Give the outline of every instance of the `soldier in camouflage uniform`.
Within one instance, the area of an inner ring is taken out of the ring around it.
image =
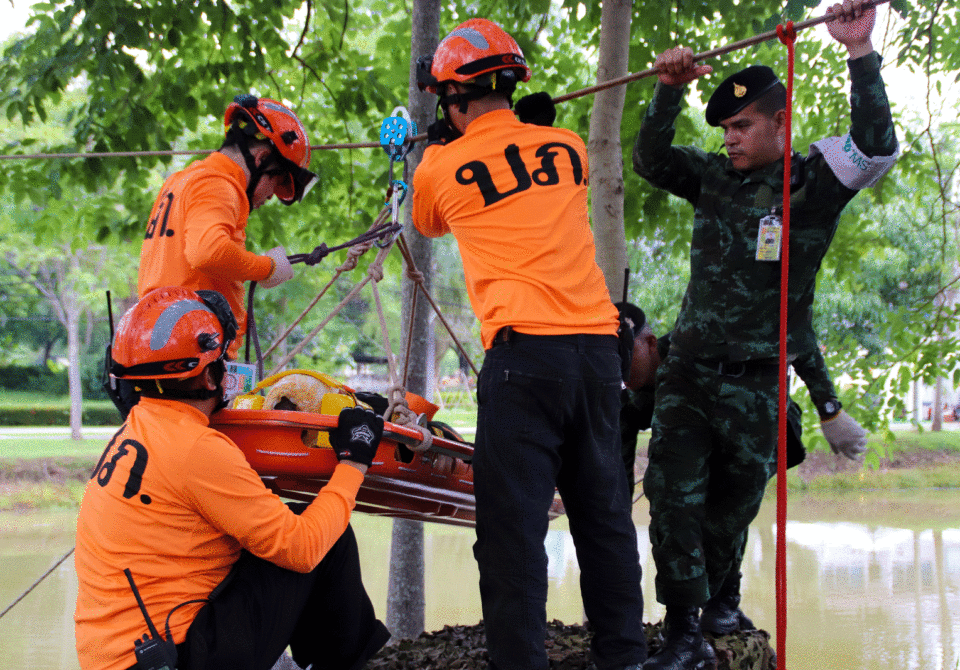
[[[654,407],[656,373],[662,360],[667,356],[670,346],[670,333],[657,338],[646,320],[643,310],[630,303],[616,303],[617,308],[633,330],[634,342],[630,375],[621,394],[620,428],[622,457],[632,500],[635,489],[635,464],[639,431],[650,429]],[[844,412],[819,347],[814,347],[811,351],[799,354],[791,366],[807,387],[812,400],[820,415],[822,431],[834,453],[843,455],[852,460],[857,460],[866,448],[866,432],[854,419]],[[792,468],[805,460],[805,449],[801,440],[802,429],[801,424],[802,410],[793,399],[788,398],[787,467]],[[730,593],[735,594],[739,604],[739,586]],[[728,631],[710,629],[717,635]]]
[[[695,208],[689,283],[673,332],[670,353],[659,369],[645,490],[651,509],[650,538],[657,568],[656,599],[666,605],[668,634],[663,650],[648,660],[644,670],[712,669],[717,660],[703,636],[698,611],[739,567],[738,555],[747,527],[755,517],[776,461],[780,253],[777,238],[785,136],[785,90],[769,68],[756,65],[728,78],[716,89],[706,109],[707,122],[723,127],[728,158],[692,147],[671,147],[685,84],[713,70],[694,64],[691,49],[679,47],[660,54],[655,63],[660,79],[636,141],[633,154],[634,170],[651,183],[691,202]],[[848,49],[852,85],[850,133],[814,143],[807,157],[793,156],[788,317],[788,353],[808,351],[816,273],[834,234],[841,211],[860,188],[874,184],[894,162],[898,146],[871,36],[875,13],[856,0],[830,8],[839,18],[827,25],[831,35]]]

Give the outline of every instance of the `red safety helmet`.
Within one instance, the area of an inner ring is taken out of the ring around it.
[[[432,56],[422,57],[418,62],[418,88],[437,94],[437,84],[452,81],[463,83],[473,83],[482,75],[503,70],[511,70],[515,72],[519,80],[525,82],[531,78],[531,71],[517,42],[494,22],[480,18],[473,18],[459,25],[440,42]]]
[[[277,101],[248,94],[237,95],[226,110],[224,118],[225,127],[228,137],[237,130],[236,140],[243,137],[269,141],[277,152],[276,160],[289,175],[277,188],[275,194],[286,205],[299,202],[316,182],[317,175],[307,170],[311,157],[310,142],[302,122],[289,108]],[[256,166],[250,167],[252,159],[247,157],[248,166],[254,175]],[[270,172],[273,165],[267,165],[260,172]]]
[[[168,287],[151,290],[125,313],[118,324],[111,348],[111,377],[125,379],[185,379],[199,375],[207,366],[223,359],[229,345],[236,335],[236,321],[224,297],[216,291],[202,290],[196,291],[181,287]]]

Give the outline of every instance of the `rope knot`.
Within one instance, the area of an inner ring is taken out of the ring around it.
[[[383,268],[380,264],[374,263],[368,267],[368,273],[372,279],[376,282],[382,281],[384,274]]]
[[[422,285],[425,281],[425,277],[423,273],[414,267],[408,265],[406,272],[407,277],[412,281],[416,283]]]
[[[328,247],[325,243],[321,243],[311,252],[305,257],[303,262],[308,266],[313,266],[319,264],[323,258],[325,258],[330,252]]]
[[[781,24],[777,26],[776,32],[778,37],[783,44],[787,45],[795,41],[797,36],[793,21],[788,21],[785,27]]]

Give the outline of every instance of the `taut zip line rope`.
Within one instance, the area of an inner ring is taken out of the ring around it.
[[[0,160],[55,159],[165,156],[210,154],[215,150],[168,150],[164,151],[140,151],[40,154],[16,154],[0,155]],[[646,70],[606,81],[596,85],[561,95],[553,99],[554,104],[581,97],[658,74],[657,69],[651,68]],[[710,50],[693,55],[694,63],[778,38],[777,30],[769,31]],[[378,142],[326,144],[311,146],[311,150],[329,150],[379,148],[383,146]],[[809,19],[793,25],[793,30],[798,31],[834,20],[835,16],[831,12],[818,17]],[[876,0],[863,4],[864,9],[891,2],[890,0]],[[426,133],[422,133],[409,140],[410,143],[426,139]]]

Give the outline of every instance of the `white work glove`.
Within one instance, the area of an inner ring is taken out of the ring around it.
[[[858,460],[866,450],[867,434],[864,428],[846,412],[842,409],[831,418],[821,421],[821,431],[835,454],[840,454],[851,460]]]
[[[293,269],[282,245],[269,250],[265,255],[271,258],[273,262],[272,270],[269,276],[265,279],[258,283],[265,288],[273,288],[293,278]]]

